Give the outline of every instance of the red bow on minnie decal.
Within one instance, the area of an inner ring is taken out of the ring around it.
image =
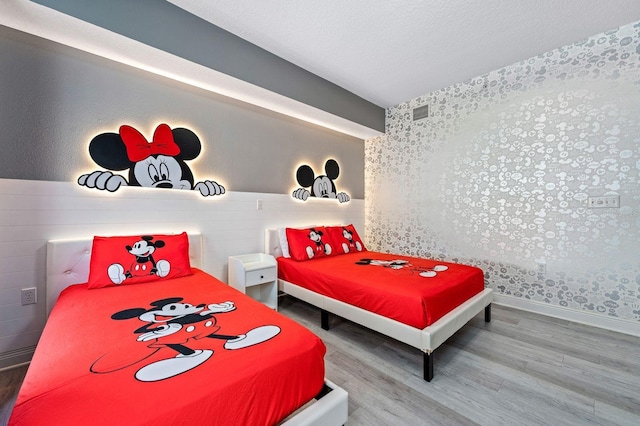
[[[127,125],[122,125],[119,130],[119,134],[126,147],[127,155],[130,161],[137,162],[145,159],[152,155],[159,155],[174,156],[180,154],[180,149],[174,140],[171,128],[166,124],[159,124],[154,132],[152,142],[148,142],[144,136],[139,131],[132,127]]]

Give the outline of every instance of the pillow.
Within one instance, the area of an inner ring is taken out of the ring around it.
[[[277,228],[282,256],[286,258],[291,258],[288,241],[287,239],[286,230],[288,228]],[[301,227],[295,229],[298,229],[312,228],[315,226],[303,226]]]
[[[176,235],[154,235],[103,237],[95,236],[93,241],[88,282],[88,288],[92,289],[118,285],[127,285],[174,278],[192,274],[189,257],[189,243],[187,234],[184,232]]]
[[[289,247],[286,234],[286,228],[278,228],[278,235],[280,243],[280,246],[283,257],[288,258],[292,257],[290,256]]]
[[[367,251],[355,228],[352,224],[344,226],[338,226],[326,227],[329,237],[335,246],[336,252],[335,254],[340,254],[354,252]]]
[[[334,249],[326,230],[324,227],[312,227],[314,228],[298,229],[286,228],[286,234],[291,258],[297,261],[301,261],[323,257],[331,255],[334,251]]]

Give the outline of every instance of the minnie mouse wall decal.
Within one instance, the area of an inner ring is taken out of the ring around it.
[[[185,128],[171,128],[166,124],[159,124],[154,132],[153,138],[150,142],[136,129],[127,125],[120,126],[119,133],[102,133],[93,138],[89,145],[89,153],[96,164],[109,170],[97,171],[81,175],[77,181],[79,185],[114,192],[122,186],[133,186],[197,190],[204,196],[221,195],[225,193],[225,187],[210,179],[195,183],[192,171],[185,161],[195,159],[201,152],[201,142],[195,133]],[[110,172],[128,170],[128,180],[123,176]]]
[[[350,201],[349,195],[343,192],[337,192],[334,181],[339,175],[339,165],[335,160],[329,159],[325,164],[325,171],[326,175],[320,175],[316,177],[312,168],[306,164],[299,167],[296,173],[297,182],[303,187],[297,189],[293,192],[292,197],[303,201],[307,200],[309,196],[321,198],[332,198],[337,199],[341,203]],[[304,189],[310,187],[311,191]]]

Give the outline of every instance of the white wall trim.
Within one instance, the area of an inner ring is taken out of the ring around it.
[[[10,369],[18,367],[29,363],[31,360],[35,351],[35,345],[28,347],[1,353],[0,354],[0,372]]]
[[[507,295],[503,295],[494,293],[494,303],[498,305],[509,307],[562,319],[586,325],[635,336],[640,337],[640,323],[614,317],[583,311],[548,304]]]

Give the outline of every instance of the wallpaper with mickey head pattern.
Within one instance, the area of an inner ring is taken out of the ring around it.
[[[365,142],[366,234],[371,249],[424,256],[476,265],[486,272],[486,284],[503,294],[543,303],[636,321],[640,319],[640,23],[634,23],[520,62],[473,79],[433,92],[387,110],[386,135]],[[620,195],[620,208],[591,209],[586,202],[589,196]],[[431,117],[412,122],[412,109],[428,103]]]

